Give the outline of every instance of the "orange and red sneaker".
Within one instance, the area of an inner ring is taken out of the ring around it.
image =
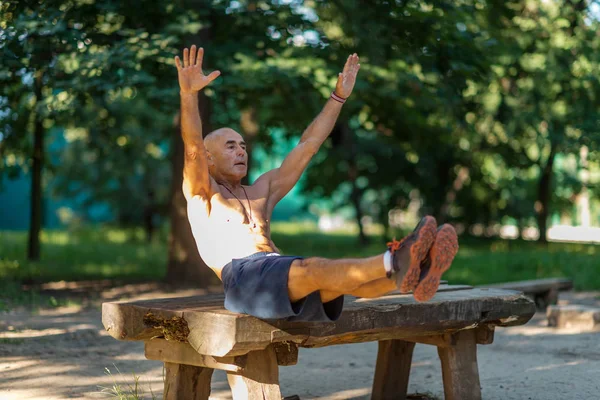
[[[415,300],[419,302],[423,302],[431,299],[437,291],[440,284],[442,274],[449,269],[456,254],[459,248],[457,235],[455,230],[450,224],[444,224],[438,228],[435,240],[425,260],[421,266],[420,279],[416,288],[413,293]]]
[[[421,264],[425,259],[436,237],[436,220],[431,216],[425,216],[419,223],[412,233],[407,236],[400,241],[394,240],[388,243],[388,248],[392,254],[392,262],[393,272],[391,278],[396,280],[396,285],[401,293],[407,293],[416,288],[419,283],[419,278],[421,274]]]

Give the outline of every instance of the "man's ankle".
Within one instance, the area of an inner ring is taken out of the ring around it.
[[[387,278],[391,278],[393,271],[393,256],[390,250],[387,250],[383,255],[383,263]]]

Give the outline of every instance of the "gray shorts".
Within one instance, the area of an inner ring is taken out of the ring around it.
[[[328,322],[337,320],[341,314],[344,302],[344,296],[340,296],[333,300],[322,304],[319,291],[315,291],[297,302],[291,302],[288,293],[288,277],[290,266],[295,259],[303,259],[298,256],[283,256],[276,253],[261,252],[241,259],[234,259],[224,267],[221,274],[225,293],[225,308],[232,312],[248,314],[263,319],[285,319],[291,321],[317,321]]]

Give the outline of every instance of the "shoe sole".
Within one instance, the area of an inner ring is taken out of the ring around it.
[[[436,293],[439,287],[442,274],[449,269],[456,254],[459,248],[457,235],[455,230],[450,224],[444,224],[438,231],[433,245],[430,251],[431,265],[426,275],[417,286],[413,294],[416,301],[423,302],[430,300]]]
[[[435,240],[437,231],[437,224],[435,218],[426,215],[424,222],[415,233],[417,237],[414,243],[410,245],[410,263],[405,275],[403,276],[399,285],[397,280],[397,285],[401,293],[407,293],[414,290],[419,283],[420,273],[420,266],[422,262],[426,257]]]

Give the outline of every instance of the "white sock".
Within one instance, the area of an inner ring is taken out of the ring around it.
[[[383,257],[383,261],[385,270],[388,277],[392,275],[393,270],[392,261],[392,253],[388,250],[384,253]]]

